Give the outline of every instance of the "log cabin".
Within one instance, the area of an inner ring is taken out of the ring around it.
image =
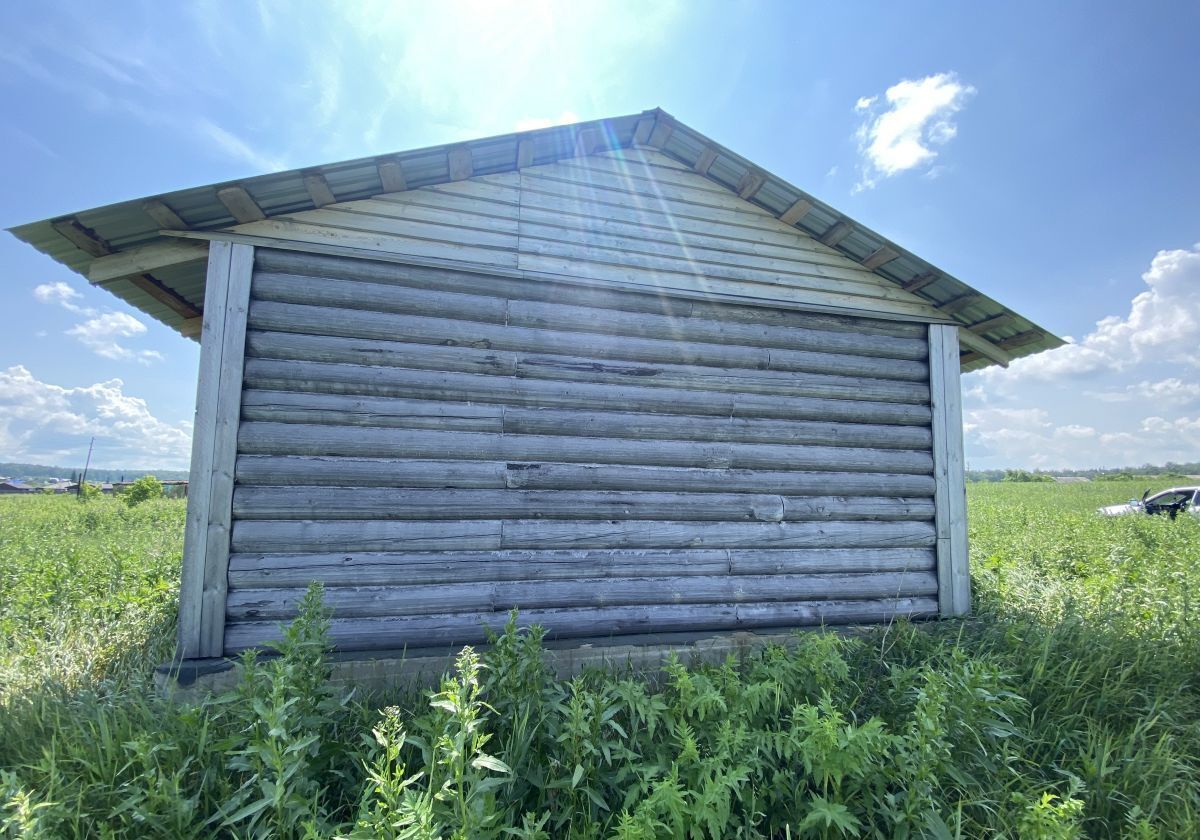
[[[393,672],[396,663],[480,642],[516,608],[521,624],[539,623],[566,659],[588,651],[716,650],[801,627],[964,615],[970,604],[959,375],[1062,344],[1053,334],[658,109],[632,115],[289,171],[134,200],[18,227],[12,233],[148,315],[202,342],[174,675],[182,683],[228,672],[228,657],[276,638],[311,580],[323,583],[338,660],[351,677]]]

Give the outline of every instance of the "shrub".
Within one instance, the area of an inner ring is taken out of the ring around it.
[[[130,508],[148,500],[161,498],[163,494],[163,486],[154,475],[145,475],[136,480],[123,492],[123,499]]]

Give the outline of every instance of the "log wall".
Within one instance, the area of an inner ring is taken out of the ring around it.
[[[693,300],[593,287],[258,248],[250,292],[229,548],[224,653],[274,639],[311,579],[324,582],[333,612],[332,639],[345,650],[376,650],[478,642],[515,607],[559,638],[766,628],[937,614],[939,592],[928,328],[917,324]],[[544,259],[558,259],[557,237],[546,233]]]

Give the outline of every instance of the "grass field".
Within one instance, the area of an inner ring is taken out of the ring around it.
[[[541,664],[537,635],[510,632],[481,661],[469,654],[437,694],[385,698],[339,697],[323,684],[323,617],[315,599],[289,633],[280,657],[251,664],[237,691],[192,707],[162,701],[150,687],[151,668],[171,655],[184,508],[182,502],[154,501],[131,508],[112,498],[82,504],[63,496],[0,499],[0,837],[895,837],[1200,837],[1200,522],[1191,517],[1100,519],[1093,509],[1142,493],[1144,485],[971,484],[969,492],[975,613],[969,621],[882,628],[859,638],[809,632],[793,651],[771,650],[753,661],[721,667],[670,666],[653,685],[624,673],[592,673],[567,683],[549,678]]]

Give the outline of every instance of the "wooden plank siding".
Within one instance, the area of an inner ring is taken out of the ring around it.
[[[930,303],[880,277],[853,260],[655,151],[635,153],[610,152],[363,199],[237,225],[231,231],[264,239],[343,247],[398,256],[508,269],[526,273],[719,298],[770,301],[794,307],[811,307],[931,321],[946,321]]]
[[[937,487],[931,400],[936,384],[925,325],[635,293],[513,277],[257,248],[247,321],[223,646],[227,655],[276,637],[310,580],[323,581],[333,611],[331,637],[342,650],[378,650],[478,643],[514,606],[557,638],[724,631],[925,616],[938,613]],[[390,232],[358,228],[348,234],[386,247],[427,230],[445,230],[446,219],[405,201],[417,192],[470,200],[453,206],[462,226],[434,246],[566,260],[575,274],[603,256],[541,218],[526,225],[517,189],[527,176],[553,183],[542,190],[582,201],[562,173],[587,172],[591,192],[643,178],[630,163],[592,158],[374,199],[373,218],[405,222]],[[725,224],[777,238],[768,245],[810,254],[804,264],[848,271],[837,255],[813,243],[781,246],[778,224],[674,166],[661,182],[649,182],[674,201],[695,203],[696,223]],[[800,290],[805,280],[764,268],[755,280],[721,280]],[[319,235],[311,218],[285,235]],[[901,299],[867,296],[863,281],[860,307]],[[645,253],[653,259],[689,262],[676,252]],[[470,225],[489,225],[486,241]]]

